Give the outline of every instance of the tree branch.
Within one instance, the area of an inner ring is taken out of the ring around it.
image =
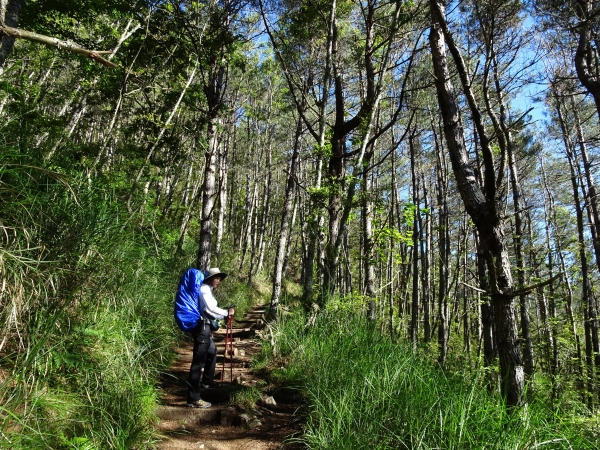
[[[511,297],[515,297],[528,294],[532,291],[545,286],[551,283],[562,275],[562,272],[560,272],[545,281],[514,291],[510,295]],[[490,295],[490,292],[468,284],[464,282],[460,282],[465,286],[480,293]]]
[[[543,287],[549,284],[558,278],[562,275],[562,272],[560,272],[555,275],[549,279],[539,283],[520,289],[512,292],[511,296],[515,297],[527,294],[532,291],[538,288]]]
[[[100,56],[100,53],[105,53],[85,49],[69,41],[63,41],[59,39],[7,26],[0,25],[0,35],[3,35],[15,38],[27,40],[33,42],[40,43],[60,49],[64,49],[81,55],[87,57],[105,66],[115,68],[119,66]]]

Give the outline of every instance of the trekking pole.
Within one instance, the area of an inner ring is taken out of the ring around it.
[[[232,318],[230,315],[227,319],[226,333],[225,340],[225,345],[223,359],[222,375],[221,380],[224,381],[225,377],[225,363],[227,355],[228,349],[229,344],[230,366],[230,384],[232,381],[233,359],[233,341],[232,322]]]
[[[230,338],[230,383],[232,382],[233,362],[234,353],[233,342],[233,328],[232,321],[233,319],[230,315],[228,318],[228,326]]]

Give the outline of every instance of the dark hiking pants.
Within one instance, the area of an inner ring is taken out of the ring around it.
[[[192,331],[192,335],[194,339],[193,359],[190,368],[188,381],[189,385],[187,397],[187,403],[192,403],[200,399],[200,381],[204,384],[212,384],[216,365],[216,347],[211,336],[211,331],[209,325],[202,320]]]

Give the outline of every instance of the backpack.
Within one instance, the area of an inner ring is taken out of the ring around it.
[[[174,316],[175,320],[182,331],[191,331],[198,323],[202,317],[199,305],[200,299],[200,288],[204,279],[203,273],[195,268],[189,268],[180,279],[175,297]]]

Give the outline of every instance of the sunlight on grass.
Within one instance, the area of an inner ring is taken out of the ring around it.
[[[486,390],[484,370],[448,373],[412,352],[410,346],[393,343],[363,321],[339,315],[322,316],[308,333],[302,321],[295,317],[281,321],[277,335],[279,349],[287,355],[288,366],[276,372],[280,380],[301,386],[309,401],[306,427],[303,441],[309,448],[320,449],[484,449],[597,449],[599,428],[597,420],[570,418],[568,414],[556,414],[541,401],[533,399],[526,410],[508,416],[499,396]],[[580,420],[586,420],[587,428],[580,428]]]

